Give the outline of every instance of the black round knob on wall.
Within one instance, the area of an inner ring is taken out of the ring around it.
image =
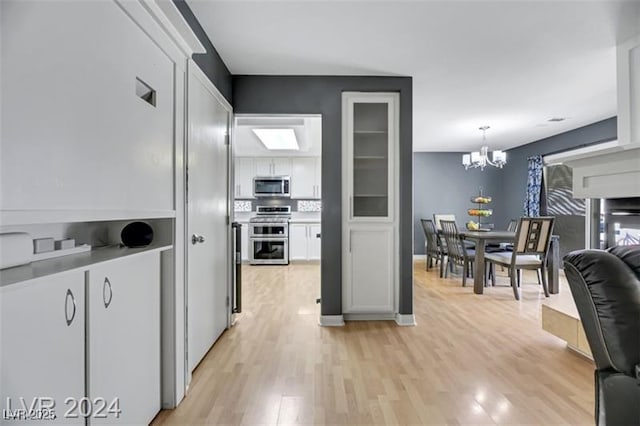
[[[153,239],[153,230],[150,225],[144,222],[133,222],[126,225],[121,232],[121,242],[127,247],[132,248],[149,246]]]

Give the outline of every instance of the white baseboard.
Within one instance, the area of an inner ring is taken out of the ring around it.
[[[349,314],[343,314],[345,320],[352,321],[368,321],[389,320],[395,320],[396,314],[394,313],[351,313]]]
[[[321,315],[319,319],[319,324],[320,326],[331,327],[343,326],[345,325],[343,315]]]
[[[418,254],[414,254],[413,257],[413,259],[414,261],[419,260],[426,260],[426,254],[422,255]]]
[[[416,326],[415,315],[413,314],[401,314],[397,313],[395,319],[396,323],[400,326]]]

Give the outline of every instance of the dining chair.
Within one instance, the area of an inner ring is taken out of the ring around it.
[[[454,214],[433,214],[435,226],[437,231],[442,231],[442,227],[441,222],[442,220],[451,221],[456,221],[456,218]]]
[[[446,243],[447,249],[446,263],[444,266],[444,277],[447,278],[447,266],[463,266],[462,286],[466,286],[466,277],[472,277],[473,265],[475,254],[475,250],[469,249],[465,246],[464,241],[458,231],[455,221],[445,220],[441,220],[442,232]]]
[[[536,270],[544,290],[545,296],[550,297],[545,272],[546,259],[554,224],[554,217],[521,217],[518,223],[512,252],[489,253],[485,255],[485,260],[490,263],[492,284],[495,285],[495,264],[507,267],[512,288],[516,300],[520,300],[519,283],[521,279],[519,271],[524,270]]]
[[[434,223],[431,219],[421,219],[421,222],[425,236],[426,262],[426,269],[429,270],[433,265],[434,259],[437,266],[439,262],[442,265],[444,254],[442,247],[441,239],[436,230]]]

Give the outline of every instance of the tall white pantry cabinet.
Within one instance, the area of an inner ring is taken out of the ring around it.
[[[394,319],[398,309],[398,202],[399,172],[398,168],[399,122],[399,93],[379,93],[345,92],[342,99],[343,117],[343,151],[342,155],[343,173],[342,207],[343,215],[343,314],[345,319]]]
[[[56,401],[56,423],[100,424],[105,423],[148,424],[162,407],[173,408],[183,398],[186,386],[184,337],[185,331],[185,129],[186,71],[192,54],[205,51],[173,3],[161,0],[78,2],[31,2],[7,0],[0,1],[1,60],[0,233],[27,232],[33,237],[73,237],[94,247],[92,251],[0,270],[0,408],[5,408],[8,396],[18,409],[20,396],[30,405],[34,397],[52,397]],[[65,398],[119,400],[120,416],[65,417]],[[120,229],[131,221],[146,221],[154,227],[154,241],[150,246],[135,249],[118,247]],[[15,424],[51,423],[34,419]]]

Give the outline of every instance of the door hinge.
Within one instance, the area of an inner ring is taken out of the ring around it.
[[[230,299],[228,295],[226,298],[226,306],[228,307],[230,303]]]
[[[225,145],[230,145],[230,139],[229,134],[226,134],[225,137]]]

